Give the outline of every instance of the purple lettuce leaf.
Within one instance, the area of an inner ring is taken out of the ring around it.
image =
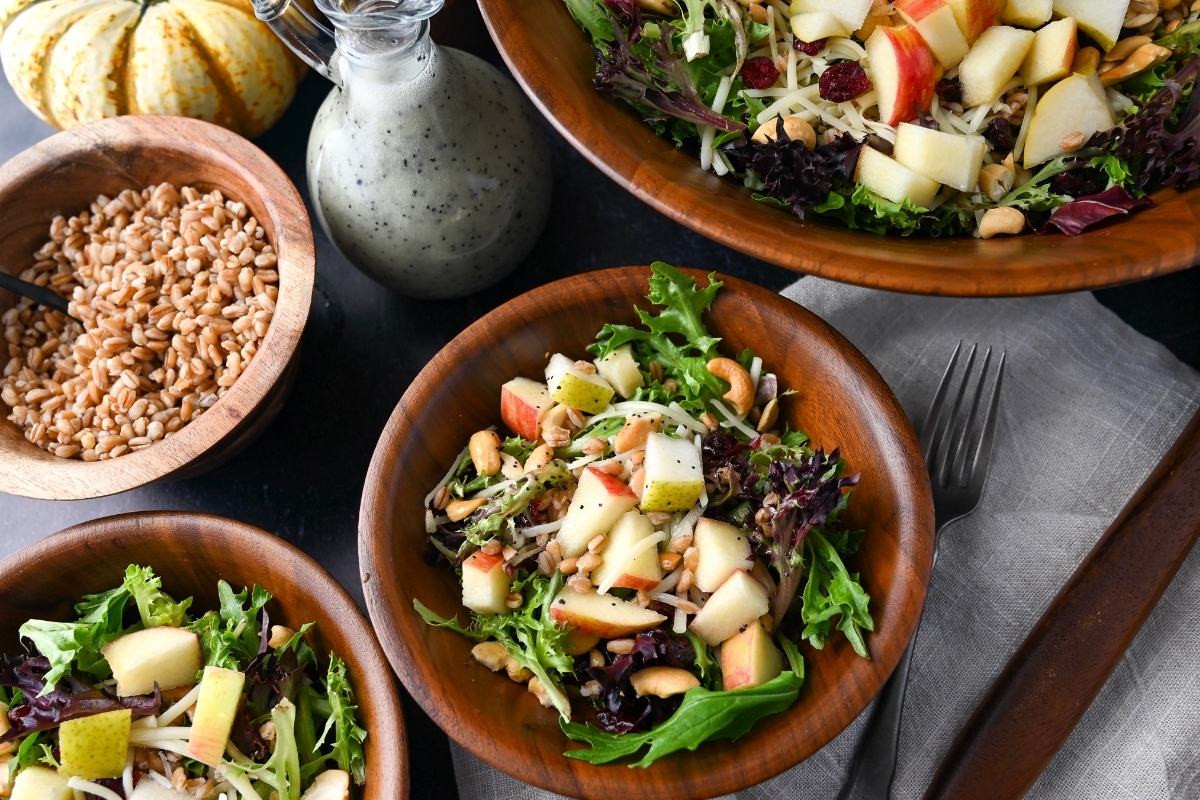
[[[20,689],[24,701],[9,709],[7,717],[11,727],[0,739],[0,744],[16,740],[38,731],[53,729],[67,721],[125,708],[132,709],[134,719],[157,714],[161,707],[161,696],[157,689],[151,694],[126,697],[118,697],[105,690],[87,684],[75,677],[69,677],[61,681],[51,692],[41,695],[46,685],[46,676],[51,668],[50,661],[40,656],[22,656],[0,660],[0,687]]]
[[[595,680],[601,685],[601,692],[597,699],[596,723],[604,730],[618,734],[647,729],[669,717],[682,701],[681,697],[667,699],[637,696],[628,677],[636,671],[651,665],[670,666],[689,670],[693,668],[695,653],[689,640],[658,629],[636,635],[633,652],[619,655],[606,654],[607,661],[604,666],[585,666],[582,671],[584,680]]]
[[[1148,197],[1135,197],[1123,187],[1115,186],[1105,191],[1090,195],[1080,197],[1055,209],[1041,231],[1048,232],[1052,229],[1056,229],[1067,235],[1078,235],[1089,229],[1115,217],[1125,216],[1155,205]]]

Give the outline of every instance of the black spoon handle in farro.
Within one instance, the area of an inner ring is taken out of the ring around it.
[[[0,288],[30,299],[39,304],[58,311],[69,316],[68,300],[51,290],[20,279],[0,270]]]

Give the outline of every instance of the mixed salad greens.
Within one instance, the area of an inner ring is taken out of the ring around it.
[[[268,800],[343,800],[365,780],[364,730],[359,723],[352,685],[345,664],[335,653],[322,660],[305,639],[312,623],[295,630],[272,624],[266,608],[272,597],[258,585],[236,593],[224,580],[218,584],[219,608],[194,617],[191,598],[179,602],[162,590],[161,581],[149,567],[129,565],[120,587],[81,598],[73,621],[28,620],[18,631],[29,651],[0,657],[0,746],[0,795],[16,800]]]
[[[565,755],[599,764],[638,755],[637,767],[708,740],[739,738],[760,719],[794,704],[805,676],[801,642],[820,650],[840,631],[859,656],[869,657],[864,633],[874,629],[869,596],[847,564],[864,535],[840,521],[855,483],[837,449],[827,453],[782,422],[779,409],[790,393],[751,351],[724,357],[704,321],[722,285],[710,275],[704,287],[667,264],[656,263],[649,281],[651,311],[637,310],[640,325],[607,324],[590,347],[592,361],[550,356],[544,382],[517,376],[501,387],[500,414],[510,436],[487,427],[476,432],[425,501],[426,528],[433,555],[457,571],[470,621],[440,615],[415,598],[414,607],[427,623],[455,631],[477,642],[471,653],[483,665],[527,686],[543,705],[556,709],[565,735],[591,746]]]
[[[1200,183],[1200,102],[1193,91],[1200,71],[1200,8],[1179,0],[761,0],[563,0],[591,41],[596,59],[595,88],[630,105],[659,134],[697,151],[701,168],[739,179],[764,203],[876,233],[939,237],[974,233],[985,238],[1031,230],[1072,234],[1151,205],[1148,194],[1162,188],[1186,189]]]

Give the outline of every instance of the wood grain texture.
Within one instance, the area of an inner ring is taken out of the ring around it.
[[[0,166],[0,269],[16,275],[29,265],[33,252],[47,239],[51,219],[58,214],[72,215],[86,209],[96,196],[163,182],[221,190],[226,197],[243,201],[265,229],[278,255],[279,291],[275,316],[257,355],[229,392],[211,409],[162,442],[112,460],[88,463],[58,458],[28,443],[14,423],[0,418],[0,491],[43,499],[79,499],[107,495],[166,479],[177,479],[211,469],[244,447],[276,416],[293,378],[297,347],[309,313],[315,273],[313,236],[303,200],[280,167],[252,143],[213,124],[177,117],[138,116],[109,119],[51,136]],[[14,304],[14,295],[0,290],[0,312]],[[10,410],[0,404],[3,418]]]
[[[587,38],[572,20],[562,0],[478,0],[488,27],[508,66],[531,99],[570,143],[607,175],[662,214],[718,242],[781,267],[849,283],[903,292],[952,296],[1033,295],[1112,286],[1187,268],[1200,261],[1200,188],[1182,195],[1170,190],[1154,195],[1158,206],[1137,216],[1136,221],[1118,224],[1072,238],[1059,235],[1034,235],[983,241],[968,237],[948,240],[908,239],[853,232],[828,221],[801,221],[784,211],[763,206],[737,183],[700,170],[693,154],[656,135],[623,105],[599,94],[592,86],[593,59]]]
[[[1200,413],[1085,558],[989,690],[946,755],[928,791],[926,798],[1020,798],[1032,786],[1084,715],[1200,536]]]
[[[323,655],[334,651],[347,662],[365,728],[367,780],[361,800],[406,800],[409,792],[406,734],[395,681],[369,626],[346,591],[318,564],[295,547],[256,527],[213,515],[166,512],[149,512],[114,516],[74,526],[0,561],[0,652],[19,652],[17,628],[29,618],[69,620],[73,604],[84,594],[106,590],[121,583],[127,564],[151,565],[163,580],[163,588],[177,598],[194,596],[193,613],[217,608],[217,580],[224,579],[237,589],[257,583],[276,597],[268,607],[273,622],[296,628],[306,622],[316,622],[308,641]]]
[[[390,661],[411,695],[450,736],[480,757],[521,780],[570,796],[593,798],[637,797],[641,800],[708,798],[759,783],[810,756],[851,722],[883,685],[910,639],[924,596],[931,562],[933,514],[928,482],[914,434],[890,390],[860,352],[816,316],[777,294],[730,277],[706,320],[729,354],[752,346],[784,386],[799,390],[783,402],[784,418],[828,449],[840,445],[851,470],[863,474],[847,519],[868,531],[856,564],[871,598],[878,630],[867,639],[874,660],[861,660],[840,636],[822,652],[806,648],[809,676],[800,702],[787,713],[765,720],[738,743],[717,743],[661,760],[645,771],[619,765],[593,766],[561,756],[569,744],[557,727],[556,715],[540,706],[524,688],[473,663],[468,639],[424,625],[411,606],[415,596],[443,615],[460,611],[459,587],[452,570],[427,564],[422,501],[474,431],[499,422],[499,387],[513,375],[540,376],[548,351],[581,354],[604,322],[635,322],[633,304],[645,305],[647,268],[628,268],[587,273],[541,287],[498,308],[449,343],[423,370],[400,401],[380,439],[367,478],[360,515],[359,554],[368,609]]]

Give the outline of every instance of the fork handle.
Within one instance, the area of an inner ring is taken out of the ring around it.
[[[951,747],[926,794],[926,800],[981,797],[1018,799],[1035,782],[1093,701],[1200,536],[1200,413],[1089,553],[1002,672]]]
[[[838,796],[839,800],[887,800],[896,769],[902,711],[912,653],[919,630],[919,621],[918,628],[889,680],[881,693],[855,754],[848,779]]]

